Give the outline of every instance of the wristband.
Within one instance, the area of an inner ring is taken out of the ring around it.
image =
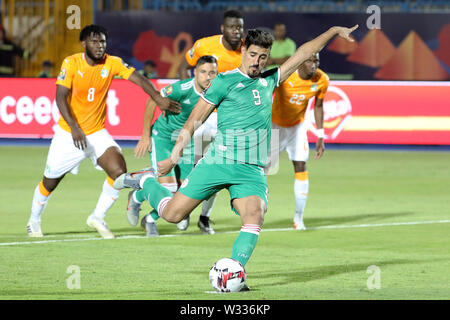
[[[325,135],[323,127],[322,129],[318,129],[317,132],[317,137],[322,139],[326,136]]]

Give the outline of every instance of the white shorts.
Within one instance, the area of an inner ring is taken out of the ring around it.
[[[194,139],[196,139],[203,136],[204,137],[203,141],[208,141],[208,137],[210,141],[214,140],[215,137],[217,133],[217,112],[212,112],[205,122],[197,129],[195,130],[194,135]]]
[[[120,147],[111,136],[105,128],[92,134],[86,136],[87,142],[87,148],[81,150],[75,147],[71,133],[64,130],[59,126],[55,126],[55,133],[52,139],[47,159],[44,175],[47,178],[53,179],[58,178],[69,172],[77,175],[79,165],[84,159],[89,158],[97,170],[104,170],[99,166],[97,164],[97,159],[102,156],[105,151],[111,147],[116,147],[121,151]]]
[[[193,136],[194,142],[195,161],[197,161],[203,157],[204,153],[206,153],[206,147],[215,139],[217,132],[217,112],[212,112],[205,122],[197,129],[195,131]]]
[[[306,127],[303,122],[291,127],[282,127],[272,122],[272,129],[269,160],[268,163],[271,168],[278,164],[279,156],[282,151],[286,150],[291,161],[307,161],[309,157],[309,147]]]

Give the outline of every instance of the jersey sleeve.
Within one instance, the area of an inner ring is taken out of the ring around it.
[[[319,99],[323,99],[328,89],[329,83],[329,79],[327,75],[325,74],[323,75],[324,79],[316,96],[318,100]]]
[[[60,72],[57,78],[56,85],[61,85],[69,89],[72,89],[72,85],[73,79],[75,72],[75,67],[74,62],[71,58],[67,58],[63,61]]]
[[[122,78],[126,80],[128,80],[131,75],[135,70],[136,69],[132,67],[126,63],[120,58],[119,57],[115,57],[113,65],[113,70],[114,76],[117,76]]]
[[[217,106],[220,104],[225,97],[228,91],[228,87],[223,76],[221,75],[220,75],[213,79],[210,86],[206,91],[206,93],[204,93],[200,96],[208,103]]]
[[[196,41],[191,49],[186,52],[185,56],[186,60],[190,66],[194,67],[196,64],[199,58],[202,56],[201,51],[202,50],[201,45],[201,39]]]
[[[160,94],[161,92],[161,96],[166,97],[172,99],[170,100],[179,101],[181,98],[181,93],[182,95],[181,88],[179,82],[175,82],[177,83],[174,83],[161,89]]]

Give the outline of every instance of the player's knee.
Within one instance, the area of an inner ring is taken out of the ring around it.
[[[126,167],[120,166],[116,168],[110,172],[109,176],[114,180],[124,173],[126,173]]]
[[[265,210],[264,212],[263,208],[257,207],[253,207],[255,208],[251,208],[246,211],[244,217],[243,217],[246,222],[246,223],[250,223],[255,224],[262,225],[264,220],[264,216]]]
[[[173,223],[178,223],[182,221],[184,217],[183,215],[178,214],[175,212],[168,210],[166,211],[168,212],[164,212],[163,215],[164,219],[168,222]]]
[[[294,163],[294,168],[295,172],[302,172],[306,171],[306,163],[303,161],[296,161],[292,162]]]

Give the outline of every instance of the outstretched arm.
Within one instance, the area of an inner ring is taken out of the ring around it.
[[[128,80],[136,84],[142,88],[157,104],[161,110],[168,110],[175,113],[180,113],[181,109],[178,102],[171,100],[172,99],[162,97],[160,93],[156,90],[152,83],[137,71],[134,71],[131,75]]]
[[[158,163],[158,175],[162,176],[168,173],[178,162],[183,153],[183,149],[187,146],[190,141],[195,130],[207,119],[214,109],[215,105],[210,104],[204,100],[205,99],[200,98],[180,132],[177,140],[170,157]]]
[[[291,57],[284,63],[280,67],[280,83],[286,80],[293,72],[299,68],[302,63],[316,53],[322,50],[322,49],[334,36],[338,35],[343,38],[353,43],[354,39],[350,37],[350,33],[354,31],[358,26],[357,24],[351,28],[341,27],[332,27],[327,31],[323,33],[314,39],[301,45]]]

